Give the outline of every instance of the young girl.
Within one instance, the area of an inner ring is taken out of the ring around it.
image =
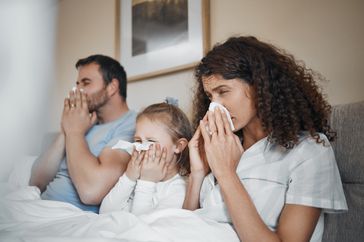
[[[150,144],[149,149],[138,151],[134,149],[126,171],[124,174],[103,200],[100,209],[100,213],[113,212],[111,211],[125,210],[137,215],[149,212],[156,209],[169,208],[181,208],[185,197],[186,189],[186,182],[184,178],[189,172],[189,158],[187,145],[192,135],[192,131],[191,126],[187,117],[179,108],[171,104],[166,103],[152,104],[142,111],[137,117],[134,141],[144,145]]]

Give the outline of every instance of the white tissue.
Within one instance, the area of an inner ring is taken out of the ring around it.
[[[222,105],[216,102],[211,102],[209,106],[209,111],[214,111],[215,107],[218,107],[222,109],[226,114],[232,131],[236,130],[235,129],[235,128],[231,119],[231,117],[229,111]]]
[[[145,150],[143,151],[149,150],[150,146],[155,142],[151,142],[148,141],[140,143],[136,142],[132,143],[134,144],[137,151],[140,151]]]
[[[77,89],[78,88],[74,86],[74,88],[73,86],[71,90],[75,93]],[[80,92],[84,92],[84,89],[80,88],[79,90]]]
[[[112,149],[120,149],[125,151],[129,153],[131,155],[134,148],[139,152],[143,150],[149,150],[151,144],[153,144],[153,142],[151,142],[147,141],[142,143],[136,142],[132,143],[127,141],[121,140],[119,140],[113,147],[112,145]]]

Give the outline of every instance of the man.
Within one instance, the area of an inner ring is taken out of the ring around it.
[[[126,100],[126,74],[122,66],[115,60],[109,57],[100,55],[94,55],[80,60],[75,64],[78,70],[77,89],[69,93],[69,97],[64,99],[64,108],[61,123],[61,131],[49,149],[33,164],[30,184],[38,187],[42,192],[41,199],[69,202],[84,210],[98,212],[100,204],[103,198],[113,186],[126,169],[127,163],[130,158],[129,154],[120,150],[110,149],[119,139],[132,141],[135,130],[136,113],[129,110]]]

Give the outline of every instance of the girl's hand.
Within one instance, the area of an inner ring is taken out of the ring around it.
[[[189,150],[190,163],[191,175],[194,175],[204,177],[210,172],[210,168],[207,162],[206,157],[204,146],[203,138],[201,135],[201,127],[198,127],[195,133],[192,138],[189,142],[188,144]]]
[[[166,148],[161,149],[160,144],[153,144],[150,149],[146,152],[142,163],[140,179],[155,182],[159,182],[166,178],[168,165],[166,161],[167,153],[167,152]]]
[[[206,121],[205,119],[200,121],[200,128],[201,132],[204,142],[204,146],[208,163],[215,177],[219,180],[219,178],[229,176],[236,173],[236,169],[241,156],[243,152],[243,148],[238,137],[232,131],[229,124],[226,114],[217,107],[213,112],[208,110],[207,116],[208,120]],[[208,126],[211,133],[211,136],[206,129],[205,126]]]
[[[128,164],[127,168],[125,172],[126,176],[131,180],[135,181],[140,178],[140,177],[142,162],[143,159],[145,154],[145,151],[137,152],[134,147],[131,158]]]

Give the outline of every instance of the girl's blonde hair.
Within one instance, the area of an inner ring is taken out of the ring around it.
[[[165,103],[157,103],[149,106],[139,113],[137,117],[137,122],[140,118],[145,117],[152,121],[157,121],[163,123],[165,126],[167,131],[171,137],[173,142],[177,142],[181,138],[185,138],[188,142],[192,137],[192,128],[190,123],[187,117],[183,111],[179,108],[171,104]],[[185,149],[181,151],[180,156],[177,161],[178,170],[180,175],[184,176],[189,174],[190,170],[189,155],[188,146],[187,145]]]

